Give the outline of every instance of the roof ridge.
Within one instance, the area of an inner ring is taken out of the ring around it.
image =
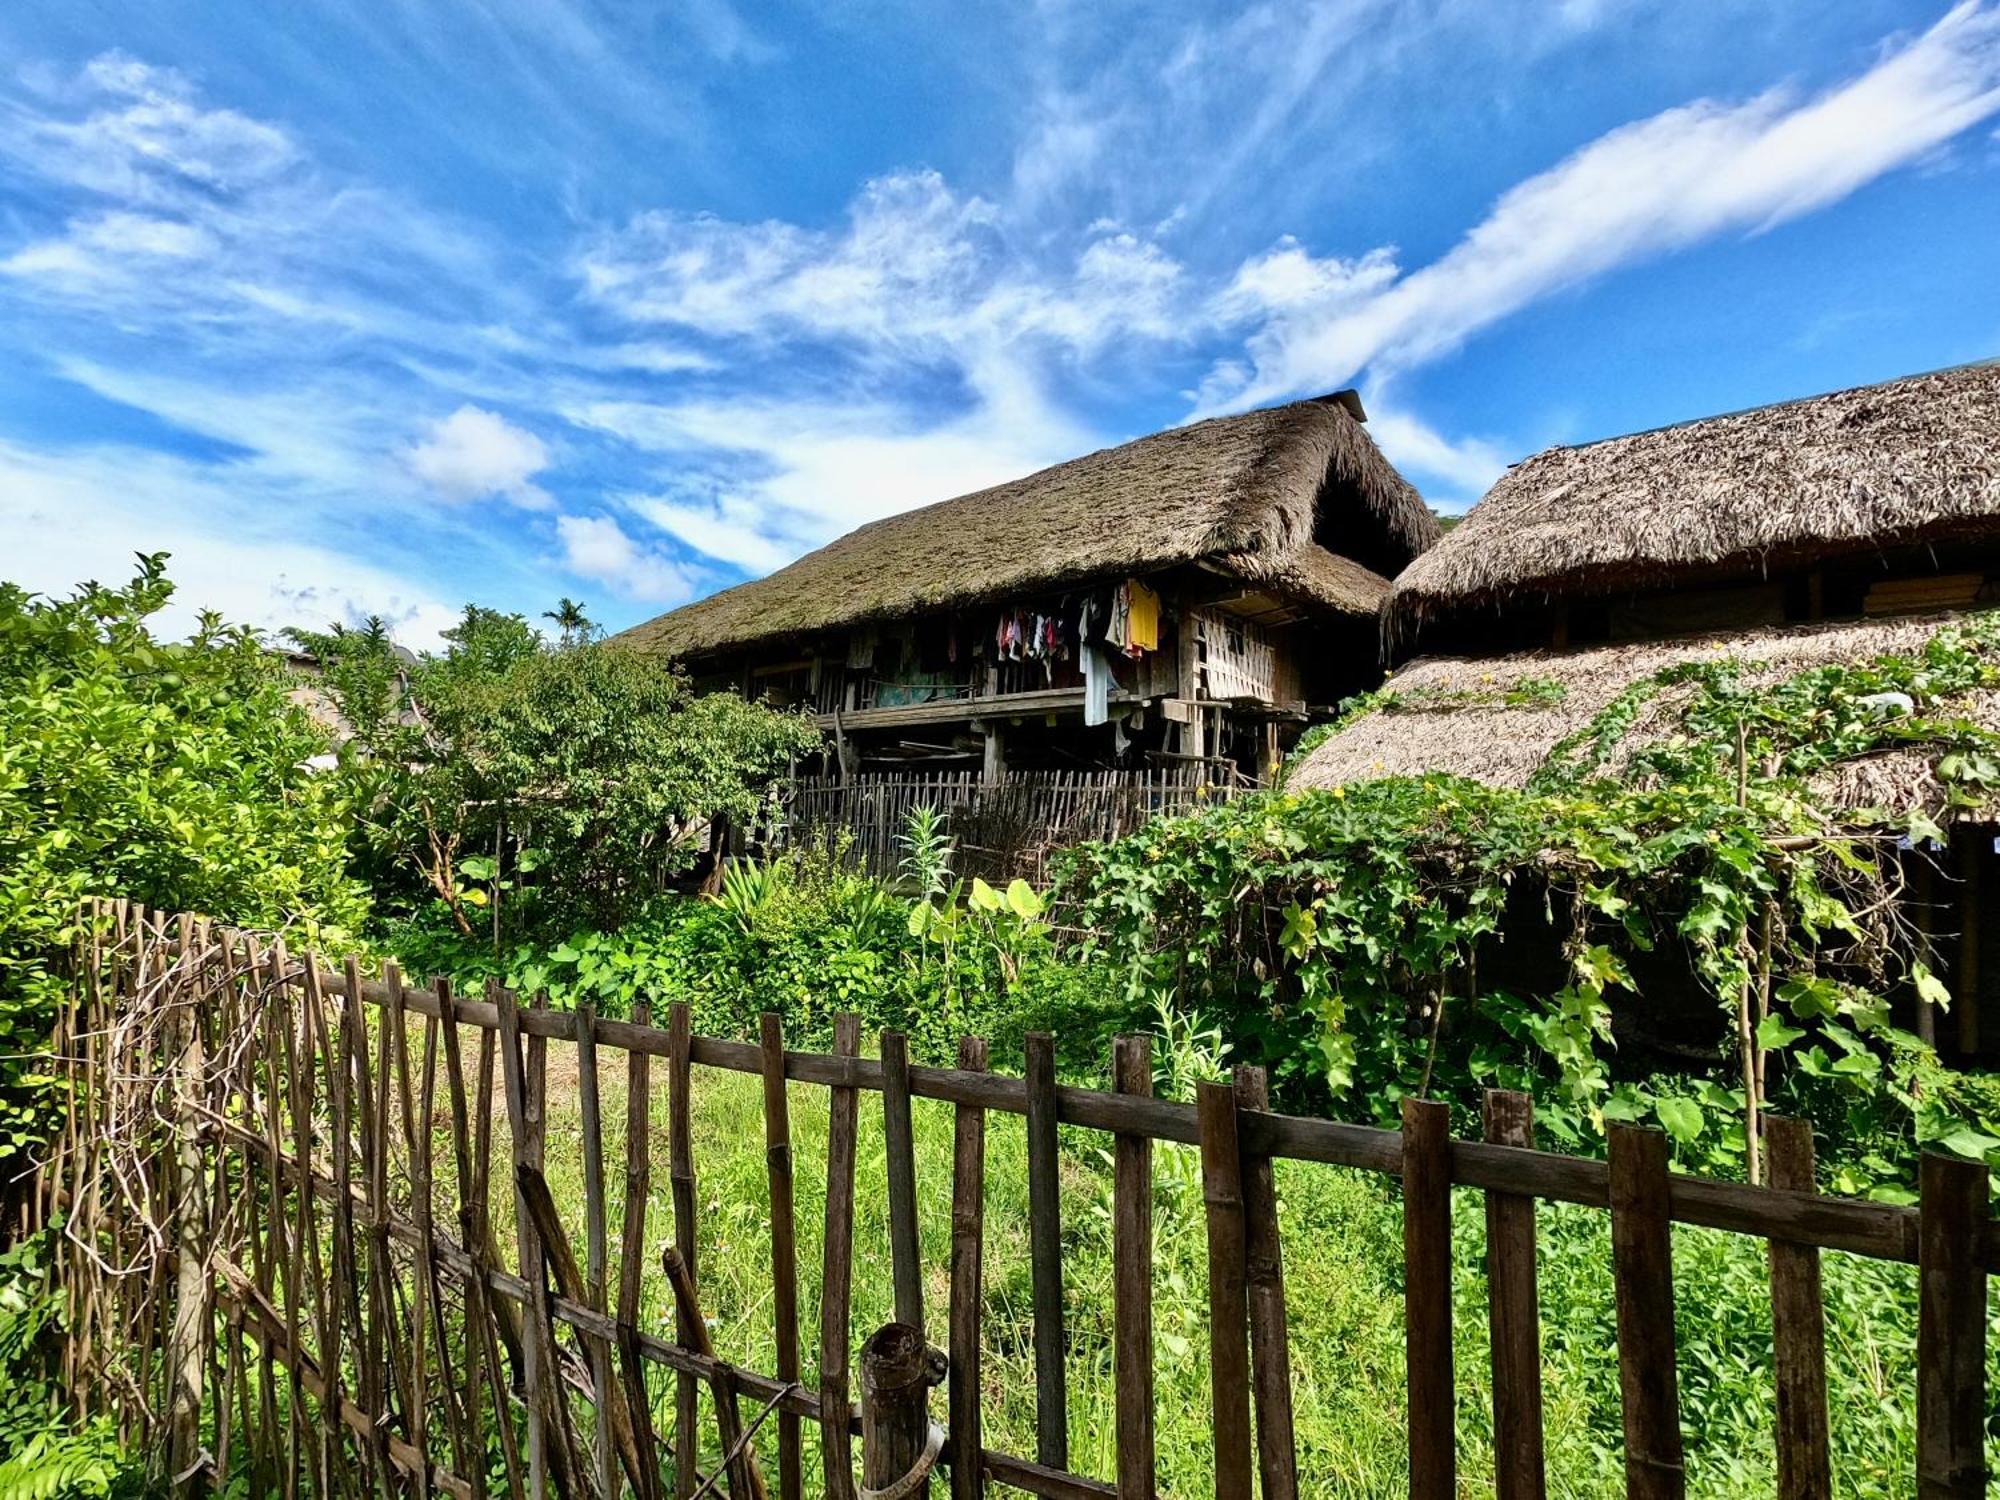
[[[1580,451],[1620,441],[1807,404],[1835,397],[1861,393],[1937,376],[1960,374],[1990,368],[2000,368],[2000,354],[1957,364],[1917,371],[1873,381],[1688,418],[1592,439],[1584,442],[1552,444],[1516,462],[1512,468],[1552,453]]]

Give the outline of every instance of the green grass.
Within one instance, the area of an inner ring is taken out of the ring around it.
[[[1279,1162],[1278,1176],[1302,1492],[1319,1496],[1388,1497],[1406,1494],[1399,1206],[1389,1179],[1315,1164]],[[1676,1230],[1683,1411],[1691,1494],[1744,1497],[1772,1493],[1769,1331],[1762,1244],[1713,1231]],[[1615,1334],[1606,1217],[1590,1210],[1546,1205],[1541,1212],[1546,1421],[1552,1494],[1594,1498],[1621,1489]],[[693,1136],[699,1198],[699,1289],[722,1357],[769,1374],[776,1368],[760,1082],[752,1076],[695,1070]],[[1911,1269],[1826,1257],[1837,1491],[1844,1494],[1907,1495],[1912,1471],[1914,1293]],[[1197,1159],[1192,1148],[1156,1145],[1155,1312],[1158,1445],[1162,1493],[1177,1497],[1213,1493],[1204,1237]],[[1062,1173],[1071,1468],[1103,1479],[1113,1472],[1108,1137],[1064,1127]],[[1036,1451],[1024,1125],[1019,1116],[988,1116],[983,1344],[986,1443],[1028,1457]],[[1490,1494],[1492,1464],[1480,1197],[1462,1191],[1454,1204],[1461,1493]],[[861,1094],[852,1322],[855,1344],[892,1316],[880,1094]],[[802,1337],[809,1388],[817,1353],[828,1091],[816,1086],[790,1088],[796,1162]],[[927,1334],[945,1344],[952,1123],[950,1107],[919,1099],[913,1107]],[[568,1048],[552,1047],[547,1172],[581,1256],[581,1150]],[[644,1322],[670,1327],[669,1298],[656,1255],[671,1231],[664,1081],[655,1065]],[[608,1223],[614,1262],[624,1197],[624,1067],[608,1064],[603,1077]],[[808,1476],[819,1473],[814,1423],[805,1424]],[[510,1205],[495,1201],[503,1244],[511,1244]],[[672,1403],[664,1375],[656,1395],[663,1421]]]

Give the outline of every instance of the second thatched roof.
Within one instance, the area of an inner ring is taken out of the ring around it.
[[[1585,727],[1627,689],[1679,664],[1734,659],[1746,684],[1770,684],[1811,667],[1919,654],[1939,631],[1967,617],[1947,614],[1858,622],[1788,627],[1569,651],[1536,651],[1480,660],[1424,658],[1395,673],[1386,686],[1388,706],[1362,715],[1308,752],[1287,774],[1286,786],[1302,790],[1439,771],[1519,789],[1545,764],[1556,744]],[[1819,787],[1835,806],[1903,811],[1940,807],[1945,799],[1925,754],[1915,749],[1884,752],[1839,763]],[[1624,755],[1677,731],[1675,710],[1693,689],[1661,686],[1621,741]],[[1960,716],[2000,733],[2000,689],[1977,688],[1949,702],[1919,705],[1930,717]]]
[[[1203,561],[1247,582],[1330,612],[1373,617],[1388,589],[1387,578],[1438,537],[1436,519],[1368,437],[1357,398],[1343,394],[1192,424],[1078,458],[1012,482],[867,524],[763,579],[739,585],[630,629],[617,640],[676,658],[698,657],[787,637],[1055,590],[1090,579]]]
[[[1395,581],[1390,608],[1397,631],[1407,637],[1430,615],[1524,598],[1578,597],[1762,572],[1788,562],[1905,544],[2000,534],[2000,362],[1912,377],[1534,455],[1505,474],[1442,543],[1419,558]]]

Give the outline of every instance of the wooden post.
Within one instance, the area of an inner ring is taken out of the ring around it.
[[[621,1238],[617,1333],[621,1372],[639,1460],[637,1500],[658,1500],[660,1489],[656,1438],[645,1364],[637,1343],[645,1254],[645,1229],[650,1187],[650,1055],[635,1048],[627,1052],[627,1105],[625,1199]],[[646,1027],[651,1020],[646,1001],[635,1001],[631,1017],[635,1026]]]
[[[1958,963],[1955,978],[1958,1047],[1967,1066],[1975,1063],[1981,1047],[1980,988],[1980,931],[1983,908],[1981,877],[1985,860],[1980,847],[1983,838],[1970,830],[1962,830],[1959,835],[1960,889],[1960,933]]]
[[[1455,1395],[1453,1383],[1451,1312],[1450,1144],[1448,1107],[1440,1102],[1406,1098],[1402,1103],[1406,1327],[1410,1493],[1414,1500],[1455,1500]]]
[[[766,1012],[760,1017],[762,1073],[767,1165],[771,1207],[775,1336],[778,1379],[787,1383],[799,1380],[800,1358],[794,1180],[794,1169],[785,1074],[785,1053],[781,1019],[776,1013]],[[802,1500],[801,1427],[798,1413],[787,1410],[778,1414],[780,1490],[782,1500]]]
[[[668,1027],[669,1167],[674,1220],[674,1241],[691,1290],[697,1279],[696,1238],[696,1184],[692,1156],[691,1117],[691,1009],[684,1001],[670,1007]],[[686,1500],[700,1483],[698,1472],[698,1391],[693,1375],[677,1371],[675,1417],[676,1494]],[[684,1347],[693,1347],[706,1332],[690,1314],[692,1298],[677,1298],[676,1341]]]
[[[1060,1196],[1054,1044],[1049,1032],[1033,1032],[1026,1037],[1027,1157],[1036,1386],[1037,1460],[1046,1467],[1060,1470],[1068,1467]]]
[[[950,1487],[953,1500],[977,1500],[985,1494],[981,1410],[981,1322],[985,1132],[985,1111],[980,1106],[960,1103],[955,1116],[952,1233],[949,1274],[949,1421],[954,1454]],[[960,1071],[985,1072],[989,1061],[986,1041],[968,1036],[961,1040],[957,1059]]]
[[[1614,1123],[1609,1128],[1609,1180],[1621,1398],[1626,1449],[1627,1496],[1632,1500],[1681,1500],[1686,1488],[1679,1423],[1666,1136],[1655,1130]]]
[[[1539,1320],[1535,1199],[1529,1196],[1489,1191],[1486,1197],[1489,1318],[1493,1386],[1495,1475],[1497,1500],[1542,1500],[1546,1493]],[[1532,1100],[1524,1093],[1489,1089],[1483,1098],[1484,1139],[1493,1144],[1533,1148]]]
[[[1230,1084],[1203,1082],[1196,1087],[1208,1255],[1211,1392],[1215,1448],[1214,1484],[1217,1500],[1230,1500],[1251,1494],[1252,1452],[1249,1394],[1249,1357],[1247,1335],[1244,1209],[1235,1094]]]
[[[180,1015],[170,1020],[171,1033],[179,1044],[173,1081],[176,1121],[176,1193],[177,1283],[169,1346],[169,1366],[172,1382],[169,1449],[171,1473],[177,1493],[192,1493],[198,1468],[199,1424],[203,1398],[204,1347],[212,1325],[213,1286],[203,1245],[208,1226],[200,1132],[195,1112],[202,1102],[206,1057],[197,996],[180,991]],[[192,925],[185,916],[180,921],[183,966],[190,964],[189,941]]]
[[[1246,1285],[1253,1361],[1252,1378],[1262,1500],[1297,1500],[1298,1487],[1287,1319],[1277,1201],[1272,1159],[1243,1153],[1243,1190],[1246,1246]],[[1236,1069],[1235,1088],[1238,1111],[1269,1111],[1268,1079],[1264,1068],[1245,1065]]]
[[[924,1330],[923,1283],[919,1248],[907,1038],[898,1030],[883,1030],[880,1035],[880,1057],[883,1073],[882,1094],[889,1235],[895,1321],[914,1327],[921,1337]]]
[[[988,717],[981,722],[981,732],[983,745],[982,780],[989,785],[996,785],[1004,779],[1006,771],[1005,732],[1002,723],[997,718]]]
[[[1114,1372],[1117,1485],[1120,1500],[1152,1500],[1156,1490],[1151,1282],[1153,1257],[1152,1232],[1153,1188],[1151,1139],[1145,1135],[1119,1133],[1114,1140],[1113,1254],[1114,1258]],[[1138,1035],[1117,1038],[1113,1050],[1113,1086],[1119,1094],[1148,1098],[1152,1095],[1151,1038]]]
[[[1778,1486],[1778,1500],[1831,1500],[1824,1328],[1820,1262],[1817,1249],[1771,1239],[1768,1248],[1773,1326]],[[1817,1190],[1811,1125],[1804,1121],[1768,1114],[1763,1116],[1770,1186],[1780,1190],[1809,1193]]]
[[[608,1244],[602,1138],[601,1103],[596,1054],[596,1017],[594,1007],[586,1000],[576,1008],[577,1060],[586,1229],[585,1300],[595,1312],[607,1312]],[[617,1485],[617,1458],[613,1441],[613,1408],[618,1398],[612,1387],[612,1351],[609,1341],[593,1338],[588,1345],[592,1387],[597,1407],[594,1436],[594,1468],[600,1495],[613,1496]]]
[[[1965,1500],[1987,1494],[1987,1472],[1984,1459],[1986,1287],[1982,1245],[1989,1220],[1987,1167],[1927,1151],[1920,1165],[1917,1462],[1919,1500]]]
[[[905,1324],[889,1323],[873,1334],[861,1349],[863,1485],[878,1492],[898,1485],[920,1469],[925,1476],[939,1453],[927,1412],[928,1392],[945,1374],[944,1356],[927,1347],[917,1331]],[[910,1489],[897,1491],[908,1500],[926,1500],[930,1492],[928,1479],[920,1475]]]
[[[830,1089],[827,1188],[822,1289],[819,1396],[823,1466],[828,1500],[853,1500],[852,1450],[849,1417],[850,1302],[852,1281],[853,1205],[858,1104],[856,1089],[850,1085]],[[860,1018],[847,1012],[835,1018],[834,1056],[851,1059],[859,1053]]]

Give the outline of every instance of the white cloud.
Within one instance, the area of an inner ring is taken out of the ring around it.
[[[1477,498],[1504,473],[1509,461],[1496,445],[1476,438],[1451,440],[1409,412],[1396,408],[1372,393],[1368,398],[1369,432],[1397,468],[1418,483],[1428,479],[1441,480],[1447,490],[1469,501]]]
[[[161,260],[191,260],[208,256],[216,248],[214,238],[202,228],[181,221],[116,211],[90,219],[72,221],[63,236],[31,243],[0,261],[0,274],[74,280],[89,280],[127,273],[152,274]]]
[[[751,495],[740,495],[705,501],[656,496],[627,496],[623,502],[654,525],[703,555],[759,575],[776,570],[798,553],[772,537],[772,514]]]
[[[838,231],[816,231],[781,222],[738,223],[703,214],[647,213],[589,247],[576,266],[588,294],[632,320],[680,325],[716,337],[800,337],[837,342],[882,357],[920,357],[1044,341],[1088,354],[1121,337],[1171,338],[1180,331],[1171,313],[1180,267],[1158,245],[1121,232],[1087,237],[1072,257],[1044,263],[1038,250],[1012,244],[1000,209],[984,198],[959,196],[934,172],[907,172],[878,178],[864,185]]]
[[[228,486],[214,487],[191,466],[158,455],[100,452],[51,456],[0,442],[0,535],[7,536],[6,578],[32,590],[61,597],[87,578],[115,584],[132,576],[134,551],[168,551],[176,594],[157,627],[172,635],[191,630],[200,609],[215,608],[228,620],[275,632],[287,626],[355,622],[373,612],[387,618],[397,641],[416,650],[441,648],[439,633],[459,616],[427,587],[366,556],[358,556],[303,536],[277,521],[280,507],[235,503]]]
[[[202,107],[189,81],[171,69],[153,67],[115,51],[95,58],[84,70],[84,81],[104,102],[79,121],[34,120],[18,135],[0,136],[0,149],[28,160],[40,172],[131,204],[180,205],[202,197],[226,199],[265,184],[286,172],[298,160],[299,152],[285,131],[232,110]]]
[[[581,577],[603,583],[626,598],[651,605],[672,606],[693,597],[696,586],[686,570],[657,549],[640,545],[612,517],[563,515],[556,519],[557,535],[563,546],[562,565]]]
[[[1437,357],[1481,329],[1542,297],[1612,270],[1730,232],[1758,232],[1831,203],[1891,170],[1914,162],[2000,109],[2000,8],[1965,0],[1926,32],[1885,54],[1870,70],[1806,101],[1776,90],[1735,106],[1700,100],[1613,131],[1501,196],[1490,214],[1440,259],[1357,301],[1277,301],[1247,345],[1251,364],[1238,380],[1212,381],[1204,393],[1203,410],[1239,409],[1349,380],[1363,368],[1394,369]],[[1354,264],[1334,260],[1290,265],[1282,288],[1287,292],[1314,267],[1339,282]]]
[[[970,371],[975,396],[964,411],[938,418],[911,411],[892,401],[829,402],[741,398],[660,403],[616,402],[588,404],[565,411],[573,422],[614,434],[641,448],[685,462],[704,454],[724,461],[725,476],[710,480],[704,494],[677,493],[634,503],[649,519],[712,557],[753,570],[786,561],[866,521],[996,484],[1088,450],[1097,439],[1046,399],[1036,383],[1011,360],[995,357]],[[750,476],[725,477],[729,460],[752,465]]]
[[[429,426],[428,434],[404,453],[405,464],[416,477],[450,502],[466,502],[499,496],[527,509],[547,509],[552,503],[546,492],[530,481],[548,466],[548,451],[539,438],[490,411],[467,404]]]

